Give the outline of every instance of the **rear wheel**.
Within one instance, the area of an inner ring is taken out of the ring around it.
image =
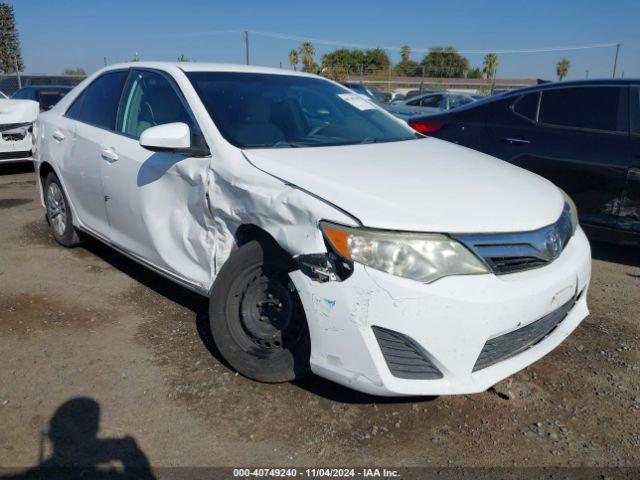
[[[46,217],[55,240],[60,244],[66,247],[74,247],[81,243],[77,232],[73,226],[73,218],[72,213],[58,177],[53,173],[49,173],[44,183],[44,198],[46,209]]]
[[[310,342],[307,323],[300,299],[288,275],[291,268],[291,260],[276,247],[266,247],[256,241],[251,241],[239,248],[225,263],[216,280],[210,302],[210,324],[214,342],[227,362],[242,375],[263,382],[273,383],[290,381],[309,374]]]

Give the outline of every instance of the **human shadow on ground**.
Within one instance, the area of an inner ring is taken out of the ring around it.
[[[42,432],[39,441],[39,460],[37,465],[22,472],[4,476],[0,476],[1,480],[16,479],[83,479],[148,480],[156,479],[150,468],[149,461],[133,437],[107,438],[98,437],[100,426],[100,405],[94,400],[87,397],[76,397],[65,402],[57,408],[50,420],[48,432]],[[46,439],[51,443],[51,453],[47,457],[45,453]]]

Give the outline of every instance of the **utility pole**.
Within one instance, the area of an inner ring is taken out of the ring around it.
[[[426,65],[422,65],[421,72],[421,81],[419,90],[419,94],[422,95],[424,88],[425,67],[425,66]]]
[[[617,44],[616,45],[616,51],[614,60],[613,73],[613,79],[614,77],[615,79],[617,66],[619,51],[621,44],[619,43]]]
[[[107,62],[107,57],[105,56],[104,55],[103,60],[104,66],[106,67],[108,63]]]
[[[250,64],[249,49],[249,34],[248,30],[245,30],[244,33],[245,48],[246,58],[246,64],[248,65]]]
[[[586,79],[589,79],[589,70],[587,70],[589,69],[585,70],[586,75]]]

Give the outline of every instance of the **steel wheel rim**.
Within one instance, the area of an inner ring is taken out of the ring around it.
[[[55,183],[51,183],[48,188],[47,193],[47,212],[49,220],[55,233],[59,236],[64,235],[67,224],[67,220],[66,203],[60,187]]]
[[[302,331],[302,326],[299,316],[301,312],[299,303],[290,287],[290,281],[286,272],[266,271],[265,266],[257,265],[244,271],[233,283],[232,288],[233,293],[227,308],[229,314],[240,322],[230,322],[231,333],[242,350],[262,357],[293,349],[300,339]],[[271,284],[268,288],[267,283]]]

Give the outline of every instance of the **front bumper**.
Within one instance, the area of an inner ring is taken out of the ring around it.
[[[395,276],[356,264],[352,276],[343,282],[318,283],[298,271],[290,275],[301,297],[309,325],[312,344],[311,367],[316,374],[362,392],[385,396],[463,394],[480,392],[529,365],[548,353],[563,341],[588,314],[586,295],[591,272],[590,248],[583,231],[579,228],[563,252],[554,262],[542,268],[501,276],[491,274],[448,277],[427,285]],[[578,292],[579,298],[558,326],[542,340],[518,354],[487,367],[473,371],[481,351],[488,340],[518,329],[544,317],[568,302]],[[373,330],[374,326],[398,332],[413,339],[426,353],[442,374],[442,378],[428,380],[400,378],[391,374]]]
[[[25,133],[24,138],[18,138],[14,135],[4,132],[0,132],[0,163],[5,163],[21,161],[33,161],[33,133],[29,131]]]

